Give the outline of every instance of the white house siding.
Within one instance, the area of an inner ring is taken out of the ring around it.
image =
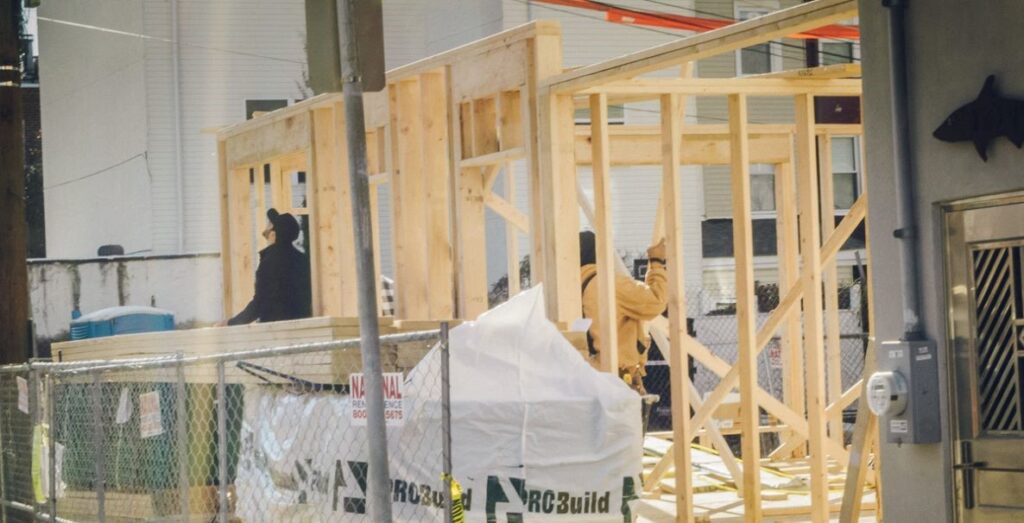
[[[383,0],[385,52],[385,59],[386,65],[389,70],[425,57],[429,55],[427,51],[427,39],[428,27],[425,22],[425,18],[428,7],[432,7],[435,2],[425,2],[421,0]],[[448,28],[440,28],[444,31]]]
[[[144,41],[145,92],[147,111],[147,128],[148,160],[152,179],[150,197],[153,220],[151,235],[153,252],[177,252],[179,245],[179,235],[184,229],[180,225],[182,217],[179,213],[176,171],[177,160],[175,142],[174,116],[176,109],[174,95],[174,78],[171,64],[173,45],[165,41],[173,39],[170,3],[166,0],[145,0],[143,4],[145,34],[158,38]]]
[[[724,166],[704,167],[704,199],[707,218],[730,218],[732,213],[729,169]],[[766,98],[751,97],[749,101],[748,119],[752,123],[791,123],[793,119],[793,99],[780,97]],[[799,0],[697,0],[697,9],[707,13],[730,19],[736,18],[736,6],[740,5],[775,10],[799,4]],[[738,75],[736,53],[727,53],[698,63],[698,76],[709,78],[730,78]],[[727,98],[719,97],[698,97],[698,113],[702,124],[723,124],[728,120]],[[772,53],[781,57],[773,57],[774,66],[784,69],[793,69],[803,67],[805,62],[802,49],[772,45]],[[803,46],[800,41],[786,39],[782,42],[787,45]]]
[[[137,38],[50,21],[55,20],[136,33],[143,31],[142,10],[137,2],[111,1],[107,2],[44,2],[39,9],[40,60],[42,125],[48,138],[43,143],[48,254],[52,256],[94,256],[99,245],[114,243],[123,245],[127,251],[145,250],[151,247],[150,180],[146,167],[146,128],[144,87],[143,42]]]
[[[300,99],[311,95],[304,82],[305,56],[305,17],[304,0],[179,0],[179,24],[182,41],[188,44],[181,47],[182,140],[185,199],[185,252],[216,251],[220,249],[220,218],[215,140],[202,129],[245,120],[245,99]],[[246,54],[231,53],[226,50],[241,50]]]
[[[47,182],[48,253],[56,257],[93,257],[99,244],[118,243],[128,252],[147,251],[159,253],[220,250],[219,209],[215,140],[200,130],[244,120],[244,99],[294,99],[308,96],[303,87],[304,51],[304,2],[300,0],[179,0],[182,171],[184,175],[184,216],[179,216],[176,165],[171,29],[171,2],[167,0],[95,0],[88,2],[43,2],[39,16],[143,35],[147,38],[40,21],[43,126],[47,133],[44,154]],[[184,244],[179,250],[179,226],[184,232]]]

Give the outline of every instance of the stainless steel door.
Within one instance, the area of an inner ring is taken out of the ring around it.
[[[952,414],[955,425],[954,468],[958,520],[964,522],[1024,522],[1024,193],[947,205],[944,209],[950,342],[954,352],[951,368]]]

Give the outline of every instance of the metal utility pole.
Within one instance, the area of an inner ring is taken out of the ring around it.
[[[24,135],[21,83],[20,36],[21,0],[2,0],[0,10],[0,363],[24,362],[27,354],[28,290],[25,206]]]
[[[374,268],[367,168],[365,127],[360,57],[356,27],[364,21],[357,19],[356,2],[371,3],[366,0],[338,0],[338,10],[342,80],[354,233],[361,343],[367,407],[367,431],[369,450],[367,494],[368,515],[372,522],[392,522],[386,427],[380,356],[377,301],[377,285]]]

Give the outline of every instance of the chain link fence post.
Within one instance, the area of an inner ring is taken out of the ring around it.
[[[8,519],[8,509],[10,501],[7,494],[6,481],[8,471],[6,458],[7,448],[7,440],[5,426],[3,422],[6,416],[5,407],[0,406],[0,523],[7,523]],[[0,376],[0,380],[2,380],[3,376]]]
[[[56,378],[52,373],[48,373],[46,381],[47,406],[45,411],[48,418],[48,455],[49,459],[48,463],[49,495],[49,500],[50,522],[57,523],[57,477],[56,473],[57,467],[57,457],[55,435],[56,437]]]
[[[97,498],[97,520],[101,523],[106,521],[105,499],[106,495],[106,454],[105,450],[106,444],[104,436],[104,425],[102,421],[103,410],[102,399],[102,384],[100,372],[93,370],[90,392],[93,432],[93,450],[95,473],[94,485]],[[51,426],[51,431],[55,429]]]
[[[42,515],[41,508],[37,502],[34,490],[31,480],[32,460],[34,459],[34,433],[35,427],[42,421],[42,416],[40,412],[39,381],[39,377],[38,370],[32,367],[32,362],[29,362],[28,371],[28,387],[29,417],[30,425],[27,433],[28,449],[28,455],[27,460],[31,502],[33,517],[33,521],[39,520],[42,521]],[[26,457],[22,456],[20,461],[25,461]]]
[[[218,361],[217,366],[217,386],[216,390],[217,424],[218,488],[218,523],[228,523],[228,484],[227,409],[225,361]]]
[[[176,367],[176,391],[175,414],[176,442],[178,463],[180,512],[184,521],[188,521],[190,511],[189,502],[189,464],[187,414],[187,392],[185,380],[184,357],[184,353],[178,353],[179,362]]]
[[[453,498],[452,493],[452,467],[450,389],[450,373],[449,326],[448,322],[441,322],[440,329],[441,371],[442,429],[444,490],[444,519],[445,523],[452,523]]]

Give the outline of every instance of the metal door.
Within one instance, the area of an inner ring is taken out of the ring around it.
[[[950,373],[954,445],[954,482],[958,522],[1024,522],[1024,194],[1017,193],[944,206],[950,345],[954,350]]]

